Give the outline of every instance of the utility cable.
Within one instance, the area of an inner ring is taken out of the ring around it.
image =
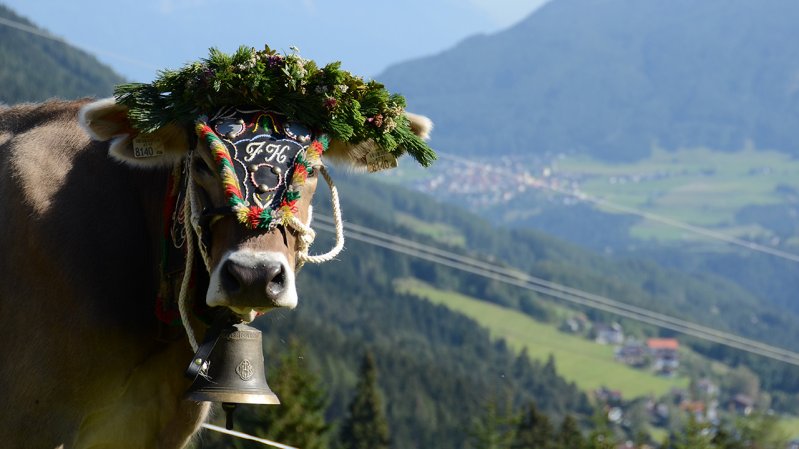
[[[57,36],[45,31],[29,25],[0,17],[0,25],[4,25],[18,30],[73,47],[82,51],[90,51],[91,53],[103,55],[133,65],[148,69],[156,70],[158,68],[147,62],[125,56],[120,54],[82,45],[79,47],[72,44],[64,38]]]
[[[364,227],[347,223],[345,227],[349,238],[422,259],[445,266],[467,272],[573,303],[604,311],[627,318],[755,354],[799,366],[799,353],[794,352],[662,314],[626,304],[618,301],[530,276],[519,271],[493,266],[483,261],[430,247]],[[314,225],[321,230],[333,232],[333,228],[323,223]],[[329,222],[330,218],[317,214],[316,219]]]

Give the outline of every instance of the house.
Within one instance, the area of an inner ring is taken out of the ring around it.
[[[624,335],[623,330],[620,324],[616,323],[611,324],[610,326],[601,323],[596,325],[594,330],[595,334],[595,342],[602,344],[608,344],[619,345],[624,342]]]
[[[560,326],[560,330],[566,332],[580,334],[586,334],[591,326],[590,320],[583,314],[577,314],[565,320]]]
[[[731,397],[729,404],[729,408],[733,410],[739,414],[744,416],[748,416],[753,410],[755,401],[750,396],[743,394],[736,394],[732,399]]]
[[[597,400],[608,405],[612,407],[617,407],[622,405],[623,399],[621,391],[617,390],[612,390],[604,386],[594,390],[594,394]]]
[[[653,359],[652,369],[658,373],[668,375],[673,374],[679,366],[679,356],[678,351],[679,347],[679,343],[676,339],[670,338],[653,338],[647,340],[647,347]]]
[[[718,396],[719,392],[719,387],[711,380],[707,378],[703,378],[698,380],[696,384],[696,388],[697,392],[705,397],[714,397]]]
[[[614,355],[615,360],[630,366],[641,367],[646,364],[649,353],[644,345],[640,342],[633,340],[629,340],[622,345],[616,348]]]

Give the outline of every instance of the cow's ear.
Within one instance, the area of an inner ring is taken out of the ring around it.
[[[176,125],[167,125],[152,133],[141,133],[133,128],[129,121],[127,113],[127,107],[116,103],[112,97],[90,103],[82,107],[79,113],[79,121],[81,125],[92,138],[99,141],[106,141],[111,140],[109,151],[110,156],[126,164],[141,167],[157,167],[172,166],[183,158],[189,149],[189,139],[186,130]]]
[[[325,158],[337,164],[340,164],[355,170],[363,170],[368,168],[368,155],[376,150],[376,144],[370,140],[365,141],[354,144],[348,143],[333,139],[330,143],[329,147],[325,153]],[[409,121],[411,129],[415,135],[425,140],[429,139],[430,133],[433,127],[433,123],[428,117],[416,114],[405,112],[405,115]]]

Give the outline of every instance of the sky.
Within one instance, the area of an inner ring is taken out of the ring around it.
[[[530,14],[548,0],[255,0],[0,0],[4,4],[49,32],[89,52],[131,81],[147,82],[152,80],[159,69],[176,68],[207,55],[211,46],[229,53],[241,45],[263,48],[264,44],[287,53],[292,46],[299,48],[301,55],[322,64],[342,60],[342,67],[358,75],[373,79],[392,64],[442,52],[469,36],[480,33],[491,34],[507,28]]]

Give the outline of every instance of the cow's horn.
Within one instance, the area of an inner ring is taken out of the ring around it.
[[[260,331],[240,322],[223,328],[215,345],[206,360],[197,359],[191,363],[202,365],[197,376],[186,394],[187,399],[197,401],[223,402],[228,413],[228,428],[232,427],[232,407],[226,404],[244,403],[249,404],[280,404],[278,397],[269,387],[266,380],[264,359],[262,350],[262,337]]]

